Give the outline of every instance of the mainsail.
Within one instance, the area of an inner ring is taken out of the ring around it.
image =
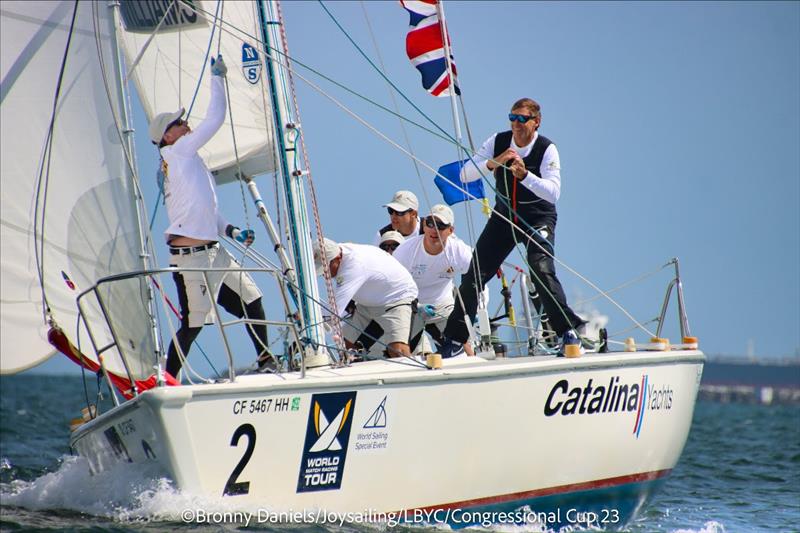
[[[121,138],[122,101],[110,82],[114,61],[109,10],[105,4],[92,2],[2,2],[1,44],[0,120],[2,195],[0,202],[2,283],[2,353],[0,373],[18,372],[42,362],[54,352],[46,337],[52,323],[62,329],[78,347],[90,343],[85,327],[90,326],[96,346],[104,347],[106,369],[125,376],[125,368],[118,349],[142,355],[127,361],[132,376],[137,379],[152,374],[155,361],[145,287],[132,280],[98,291],[107,307],[105,314],[94,297],[85,298],[84,316],[80,319],[74,298],[104,276],[142,269],[134,189]],[[107,323],[113,324],[120,347],[115,347]]]
[[[208,76],[208,58],[221,53],[229,67],[227,79],[230,102],[230,112],[219,133],[201,149],[200,154],[219,182],[227,182],[235,179],[239,171],[248,176],[274,171],[271,117],[265,81],[255,2],[178,1],[166,0],[133,1],[122,0],[121,5],[122,26],[120,34],[130,71],[148,119],[159,113],[182,108],[191,109],[190,124],[203,119],[210,97],[210,86],[206,78],[198,80],[198,75]],[[235,127],[236,144],[233,143],[230,121],[232,116]]]

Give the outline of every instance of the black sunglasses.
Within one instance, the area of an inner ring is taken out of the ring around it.
[[[379,247],[383,250],[391,253],[392,252],[399,247],[399,243],[390,243],[386,242],[388,243],[381,243]]]
[[[537,117],[534,116],[524,115],[519,114],[509,113],[508,117],[511,122],[517,121],[524,125],[528,120],[533,120]]]
[[[426,227],[431,228],[435,228],[441,231],[446,229],[450,227],[450,225],[440,221],[431,216],[426,217],[424,222]]]
[[[390,207],[388,208],[387,209],[388,213],[391,217],[391,215],[403,216],[411,211],[411,209],[408,209],[404,211],[398,211]]]

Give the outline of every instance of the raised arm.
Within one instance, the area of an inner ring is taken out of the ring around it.
[[[211,75],[211,95],[208,109],[204,120],[193,130],[179,139],[173,146],[174,151],[183,156],[189,156],[195,153],[211,139],[217,132],[224,122],[226,110],[226,103],[223,76],[215,75]]]

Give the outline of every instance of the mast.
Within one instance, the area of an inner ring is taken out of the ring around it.
[[[463,138],[460,124],[456,94],[456,79],[451,59],[451,54],[449,40],[449,32],[446,25],[443,4],[443,0],[436,1],[436,9],[440,24],[445,57],[447,68],[447,74],[450,80],[449,93],[454,124],[454,130],[457,143],[458,161],[462,160],[462,154]],[[483,301],[479,296],[477,313],[478,319],[478,330],[482,347],[486,351],[491,350],[491,329],[488,311]],[[465,322],[472,333],[471,321],[469,317],[465,317]]]
[[[108,7],[111,11],[110,21],[110,41],[114,55],[113,59],[115,82],[115,87],[118,93],[120,104],[120,118],[122,130],[123,150],[127,151],[124,180],[132,187],[132,200],[136,214],[136,224],[139,243],[139,253],[142,271],[151,269],[151,256],[148,251],[147,240],[143,226],[143,222],[146,218],[146,211],[141,190],[136,178],[137,173],[134,146],[134,130],[130,124],[130,114],[128,110],[129,95],[123,76],[124,71],[122,54],[120,48],[118,36],[118,30],[120,23],[120,0],[109,0]],[[144,289],[147,293],[147,305],[151,331],[155,349],[155,355],[157,370],[156,374],[159,385],[163,385],[163,372],[161,356],[160,336],[155,318],[154,298],[152,285],[146,281]],[[119,354],[133,383],[134,377],[131,373],[124,351],[120,349]]]
[[[325,332],[322,324],[323,318],[320,303],[320,296],[314,264],[311,237],[311,228],[308,222],[303,176],[307,173],[298,167],[294,155],[298,149],[297,121],[289,104],[290,86],[282,61],[287,55],[278,33],[282,20],[272,20],[274,13],[278,13],[277,0],[262,0],[258,5],[259,20],[266,59],[265,63],[268,76],[279,163],[279,171],[284,183],[289,221],[289,228],[298,290],[298,306],[302,315],[302,322],[305,326],[304,336],[311,340],[311,346],[304,348],[305,364],[310,367],[326,365],[330,363],[325,347]]]

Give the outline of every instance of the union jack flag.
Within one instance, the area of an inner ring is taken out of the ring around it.
[[[442,27],[436,10],[437,0],[400,0],[401,5],[410,13],[410,27],[406,39],[406,51],[411,62],[421,74],[423,87],[433,96],[450,96],[451,78],[448,74],[444,47]],[[457,73],[452,54],[449,61],[452,67],[455,93],[460,95],[460,90],[457,83]],[[450,42],[448,35],[447,40],[449,46]]]

